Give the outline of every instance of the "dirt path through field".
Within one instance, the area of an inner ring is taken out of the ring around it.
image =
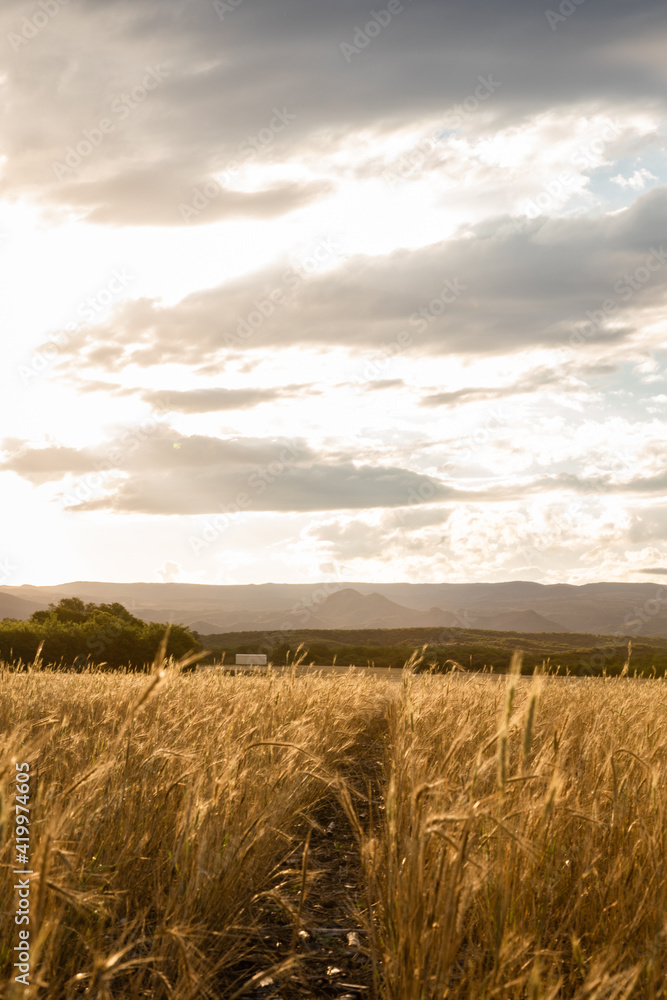
[[[311,835],[307,859],[309,888],[298,920],[291,924],[264,924],[259,929],[267,965],[281,956],[292,954],[299,959],[296,968],[286,975],[267,976],[250,995],[258,1000],[295,1000],[299,998],[356,999],[372,996],[372,970],[366,947],[366,932],[360,925],[358,913],[361,880],[360,861],[352,830],[343,811],[335,800],[324,803],[319,819],[323,825]],[[304,848],[302,844],[290,859],[290,866],[296,871],[303,870]],[[300,889],[291,893],[293,907],[298,910]]]
[[[314,816],[304,865],[305,840],[301,842],[283,866],[294,874],[290,886],[284,886],[283,904],[291,913],[289,922],[263,923],[258,929],[266,967],[291,954],[299,960],[297,966],[284,975],[266,976],[249,995],[256,1000],[360,1000],[374,996],[373,971],[364,916],[367,905],[361,860],[355,832],[341,801],[339,788],[332,785],[325,794]],[[381,798],[383,738],[387,728],[385,714],[372,717],[366,730],[349,752],[339,774],[348,789],[359,821],[365,830],[371,818],[376,823],[384,808]],[[306,870],[305,893],[302,900],[303,881],[298,876]]]

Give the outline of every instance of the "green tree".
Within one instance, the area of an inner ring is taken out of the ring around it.
[[[108,668],[129,667],[135,669],[147,668],[152,663],[166,631],[166,626],[161,623],[145,622],[134,616],[120,603],[103,604],[85,603],[78,598],[64,598],[47,609],[33,613],[28,621],[6,620],[0,623],[0,657],[9,662],[34,660],[41,644],[42,648],[41,658],[43,662],[64,667],[105,664]],[[199,651],[201,646],[197,638],[184,626],[176,625],[170,627],[166,655],[180,658],[191,651]]]

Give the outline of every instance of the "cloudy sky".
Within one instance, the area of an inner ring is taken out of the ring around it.
[[[667,291],[667,11],[662,0],[473,0],[238,0],[3,0],[0,12],[0,484],[3,506],[0,585],[84,579],[243,583],[343,580],[440,582],[648,580],[646,571],[667,565],[667,396],[665,322]]]

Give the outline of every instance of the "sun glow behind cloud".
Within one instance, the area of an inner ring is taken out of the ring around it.
[[[5,545],[18,565],[11,582],[56,582],[68,577],[157,578],[167,563],[187,581],[317,580],[324,572],[376,580],[641,579],[644,567],[665,562],[667,529],[656,511],[664,494],[664,312],[667,266],[639,274],[650,251],[661,252],[667,214],[663,96],[640,74],[659,63],[655,42],[638,26],[581,8],[570,36],[553,37],[546,22],[506,6],[530,37],[508,55],[478,17],[469,28],[467,7],[426,4],[347,66],[337,47],[357,13],[346,4],[268,32],[241,7],[222,40],[214,15],[146,1],[104,12],[124,25],[131,61],[111,39],[103,68],[71,57],[62,15],[9,65],[4,86],[43,118],[38,140],[25,142],[25,118],[7,114],[0,193],[0,247],[4,372],[0,405],[4,442],[2,479],[8,517],[22,528]],[[60,186],[53,183],[52,159],[95,123],[110,96],[163,59],[167,80]],[[266,491],[249,492],[250,505],[231,516],[244,474],[275,478],[273,510]],[[613,55],[628,74],[625,92],[591,65],[591,47],[599,36],[598,66]],[[35,59],[52,78],[55,99],[33,91],[23,72]],[[163,27],[148,46],[135,19],[142,4]],[[228,522],[200,551],[191,543],[215,516]],[[307,458],[291,464],[273,456],[294,440],[303,442]],[[489,99],[470,99],[481,76],[499,81]],[[66,13],[102,45],[86,10]],[[23,8],[11,2],[2,15],[7,31],[20,22]],[[150,477],[172,498],[151,509]],[[51,44],[61,52],[62,72],[43,62]],[[112,464],[103,474],[85,466],[88,454]],[[240,155],[247,136],[257,136],[257,155]],[[58,465],[57,448],[69,449],[72,468]],[[395,80],[398,57],[415,71]],[[568,80],[550,71],[570,57]],[[605,31],[622,31],[627,42],[611,44]],[[197,483],[210,506],[198,510]],[[244,453],[233,473],[232,449]],[[257,44],[269,60],[253,62]],[[103,457],[125,440],[114,461]],[[448,24],[465,36],[449,39]]]

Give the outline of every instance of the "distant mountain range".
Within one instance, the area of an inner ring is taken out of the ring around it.
[[[598,583],[581,586],[540,584],[519,581],[489,584],[374,584],[350,582],[313,584],[201,585],[174,583],[130,583],[78,582],[46,587],[0,587],[0,617],[27,619],[31,613],[67,596],[77,596],[88,602],[119,602],[143,620],[185,624],[202,634],[238,631],[350,628],[458,627],[521,632],[575,632],[602,635],[618,631],[645,636],[667,636],[667,585],[663,600],[660,583]]]
[[[322,629],[342,628],[355,629],[395,627],[387,623],[399,622],[399,627],[434,627],[455,625],[456,616],[437,607],[422,611],[403,606],[378,593],[364,595],[352,588],[344,588],[320,601],[314,610],[302,611],[302,616],[307,618],[307,623],[304,627]],[[275,616],[275,623],[272,627],[279,628],[282,616]]]
[[[0,619],[5,618],[11,618],[23,620],[29,618],[32,613],[45,607],[45,603],[29,601],[13,595],[3,589],[0,589]]]

